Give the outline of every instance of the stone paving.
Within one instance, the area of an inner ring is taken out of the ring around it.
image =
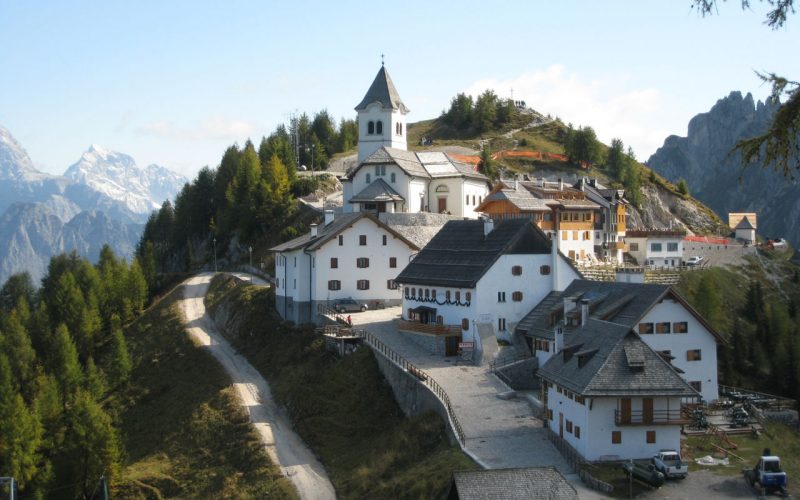
[[[400,315],[400,306],[351,314],[354,327],[362,327],[377,337],[390,348],[424,371],[438,383],[448,395],[466,438],[465,451],[486,469],[521,467],[554,466],[566,476],[579,492],[581,498],[604,498],[584,486],[568,464],[548,439],[542,421],[534,416],[531,407],[523,398],[501,399],[498,394],[511,390],[484,366],[475,366],[459,360],[455,357],[447,358],[427,352],[396,330],[396,320]]]

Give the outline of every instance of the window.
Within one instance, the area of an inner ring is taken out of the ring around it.
[[[341,284],[340,280],[329,280],[328,283],[328,290],[340,290],[341,288]]]
[[[573,431],[573,426],[572,421],[568,420],[566,420],[566,430],[568,433],[572,433]]]
[[[451,297],[451,292],[448,290],[446,290],[445,293],[445,299],[448,303],[450,301]]]
[[[376,134],[380,135],[384,132],[383,131],[382,121],[378,120],[376,124]]]
[[[476,202],[476,197],[473,193],[472,198],[472,204],[474,205],[478,204]]]
[[[522,273],[522,267],[517,265],[512,267],[512,275],[516,276],[520,276]]]
[[[612,431],[612,435],[611,438],[612,444],[621,444],[621,431]]]
[[[656,431],[652,430],[648,431],[646,431],[646,443],[648,444],[652,444],[656,443]]]
[[[662,244],[660,243],[651,243],[651,251],[654,252],[661,252],[662,250]]]
[[[357,258],[357,267],[360,268],[365,268],[369,267],[369,258]]]
[[[678,243],[676,242],[668,242],[667,245],[667,251],[672,252],[677,252],[678,250]]]
[[[469,330],[469,319],[467,318],[463,318],[461,322],[461,326],[462,330],[466,331]]]
[[[368,124],[367,129],[367,133],[370,134],[374,134],[375,125],[373,121],[369,121]]]
[[[505,331],[506,329],[506,319],[504,318],[498,318],[498,331]]]
[[[395,174],[394,172],[390,174],[390,181],[391,183],[395,183],[396,181],[396,172]]]
[[[359,235],[359,245],[362,246],[366,246],[367,244],[367,235]]]
[[[357,289],[360,290],[368,290],[369,288],[369,280],[358,280],[357,283]]]
[[[688,332],[688,323],[684,321],[685,322],[677,322],[673,323],[673,333],[678,334],[684,334]]]
[[[670,322],[660,322],[655,324],[655,332],[658,334],[669,334],[671,329],[671,325]]]
[[[701,350],[699,349],[695,349],[693,350],[687,350],[687,361],[700,361],[701,359]]]
[[[690,387],[691,387],[698,392],[701,392],[702,385],[700,381],[690,381],[689,383]]]
[[[410,298],[410,289],[406,287],[404,293],[406,299]]]
[[[435,300],[437,295],[437,291],[436,289],[432,289],[431,294],[431,298]]]
[[[411,289],[411,294],[412,298],[416,298],[416,293],[417,289],[413,287]]]
[[[330,261],[330,267],[331,269],[338,268],[338,258],[331,258]]]
[[[425,298],[428,299],[430,298],[430,289],[425,289],[424,294]]]
[[[551,269],[549,265],[544,265],[540,266],[540,274],[543,275],[548,275],[551,273]]]
[[[294,261],[293,265],[296,269],[297,265],[297,257],[294,257],[293,263]]]
[[[387,241],[388,241],[387,235],[382,235],[382,245],[385,246],[387,245]]]
[[[455,291],[455,301],[460,303],[461,295],[460,291]]]
[[[471,292],[467,291],[466,293],[465,291],[465,301],[467,302],[471,302]]]
[[[635,252],[639,251],[639,248],[638,243],[630,243],[630,251]]]
[[[343,246],[343,235],[339,235],[338,238],[338,242],[339,246]]]
[[[584,240],[587,241],[591,240],[592,239],[591,234],[589,231],[585,231],[584,234]]]
[[[549,409],[547,410],[548,414],[548,419],[552,421],[554,419],[553,414],[553,410],[551,409]]]
[[[652,334],[653,332],[653,323],[640,323],[639,326],[639,334]]]
[[[498,302],[506,302],[506,293],[504,292],[498,292]]]
[[[277,277],[275,281],[276,283],[276,287],[279,288],[280,288],[280,279],[278,278]]]
[[[579,240],[579,232],[577,231],[573,231],[572,238],[575,241]]]
[[[296,281],[298,280],[294,279],[293,280],[293,289],[296,289]]]
[[[575,437],[578,439],[580,439],[580,426],[575,426],[574,433]]]
[[[520,291],[516,291],[512,293],[512,300],[515,302],[521,302],[523,298],[523,293]]]
[[[465,204],[468,205],[469,205],[469,201],[470,199],[469,195],[466,195],[466,199]]]
[[[387,282],[387,288],[391,290],[395,290],[398,289],[398,285],[394,280],[390,279]]]
[[[397,266],[397,258],[395,257],[390,257],[389,260],[389,267],[392,268],[396,268]]]
[[[568,240],[568,231],[563,231],[562,234],[562,240],[564,241]]]
[[[368,172],[366,175],[366,183],[369,184],[371,183],[371,176]]]

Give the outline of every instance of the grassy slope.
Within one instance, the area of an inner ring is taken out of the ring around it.
[[[229,378],[209,353],[196,347],[187,336],[176,303],[182,291],[178,288],[155,305],[127,330],[126,338],[134,365],[130,387],[114,394],[110,407],[115,408],[127,455],[120,483],[113,491],[114,498],[204,497],[227,498],[255,497],[296,498],[295,490],[270,461],[243,411],[239,406]]]
[[[274,296],[271,290],[235,285],[231,279],[216,278],[206,302],[213,314],[220,307],[235,311],[238,332],[248,332],[241,336],[229,334],[229,338],[268,379],[278,403],[286,406],[299,433],[320,458],[327,470],[340,498],[438,498],[443,496],[449,484],[452,471],[477,468],[471,460],[448,442],[443,422],[435,413],[413,418],[405,418],[394,400],[390,387],[385,382],[369,349],[363,349],[342,359],[325,351],[323,339],[309,329],[294,329],[283,325],[274,310]]]

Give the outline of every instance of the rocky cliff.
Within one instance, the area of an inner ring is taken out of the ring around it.
[[[767,129],[778,106],[776,102],[755,102],[751,94],[744,96],[739,92],[731,92],[729,96],[719,100],[708,112],[697,115],[690,121],[686,137],[670,136],[648,161],[647,165],[672,182],[685,179],[692,195],[715,211],[726,221],[728,212],[756,212],[758,216],[758,234],[767,237],[785,237],[796,246],[800,243],[800,185],[797,180],[791,181],[770,169],[754,165],[743,168],[740,154],[730,152],[739,140],[761,134]]]

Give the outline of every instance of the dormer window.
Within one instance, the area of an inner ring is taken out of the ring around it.
[[[376,124],[376,134],[378,135],[382,135],[383,131],[382,121],[378,120]]]
[[[375,124],[373,121],[369,121],[368,124],[367,129],[367,133],[370,134],[374,134],[375,132]]]

